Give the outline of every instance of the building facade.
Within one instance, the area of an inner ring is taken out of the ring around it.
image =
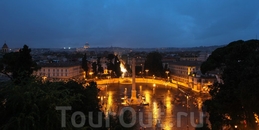
[[[180,86],[182,86],[190,88],[194,90],[207,93],[209,90],[209,86],[213,85],[214,82],[216,78],[214,77],[216,76],[206,76],[201,74],[200,70],[200,66],[202,62],[180,61],[176,62],[171,62],[169,63],[170,77],[172,80],[172,82],[177,84]]]
[[[42,68],[38,70],[38,71],[34,73],[35,75],[43,78],[46,79],[55,81],[56,80],[61,80],[78,79],[83,79],[84,77],[84,72],[82,68],[80,63],[70,63],[64,62],[66,63],[50,63],[40,64],[38,65]]]

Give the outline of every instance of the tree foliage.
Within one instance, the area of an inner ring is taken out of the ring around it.
[[[88,67],[88,63],[87,58],[85,53],[82,59],[82,68],[85,72],[85,77],[87,77],[88,69],[89,71]]]
[[[117,55],[116,55],[114,59],[114,71],[116,75],[116,77],[120,77],[122,74],[120,66],[121,63]]]
[[[21,84],[17,85],[10,81],[5,83],[1,85],[0,95],[0,99],[2,103],[0,105],[0,129],[4,129],[37,130],[57,130],[61,129],[61,111],[56,109],[57,106],[71,106],[72,110],[68,110],[66,114],[66,129],[75,129],[71,123],[71,117],[72,113],[76,111],[80,111],[84,113],[88,118],[88,112],[96,113],[100,111],[98,101],[97,95],[99,90],[97,88],[96,83],[92,82],[86,88],[76,82],[72,81],[66,82],[48,82],[44,83],[39,80],[32,78],[27,79],[27,84]],[[87,117],[85,126],[89,126]],[[98,117],[94,117],[94,121],[96,121]],[[76,119],[80,121],[80,119]]]
[[[5,74],[12,73],[10,76],[11,80],[0,84],[0,116],[0,129],[6,130],[7,129],[30,130],[43,130],[47,129],[52,130],[65,129],[61,127],[61,111],[56,109],[57,106],[69,106],[73,109],[66,112],[66,129],[77,129],[72,125],[71,118],[73,112],[78,111],[85,113],[84,114],[88,117],[89,112],[93,112],[93,122],[96,123],[98,118],[104,119],[102,113],[101,117],[96,116],[98,112],[100,112],[99,100],[97,98],[99,90],[96,83],[92,82],[84,88],[82,84],[73,81],[65,82],[42,82],[41,78],[39,79],[30,75],[37,69],[37,65],[32,59],[30,52],[31,50],[26,45],[18,52],[14,52],[5,54],[1,60],[1,72]],[[89,126],[89,121],[87,117],[85,126]],[[75,118],[76,122],[80,122],[82,120],[79,118]],[[86,56],[83,59],[86,64]]]
[[[122,73],[120,67],[120,61],[117,55],[111,54],[110,53],[107,57],[108,61],[107,66],[108,70],[112,70],[112,72],[115,72],[113,73],[115,77],[120,77]]]
[[[209,112],[210,116],[210,120],[214,129],[215,129],[219,126],[227,124],[232,125],[242,125],[248,129],[256,129],[255,119],[254,114],[259,115],[259,105],[258,103],[259,97],[259,40],[254,40],[244,41],[240,40],[229,43],[227,46],[216,49],[209,57],[206,62],[201,65],[201,70],[204,74],[208,71],[216,69],[220,70],[221,77],[225,84],[216,83],[211,87],[210,94],[212,98],[204,103],[207,107],[207,111]]]
[[[202,125],[202,127],[196,127],[195,130],[210,130],[210,128],[209,128],[207,123],[203,124],[199,124],[199,126]]]
[[[162,63],[162,55],[158,52],[150,52],[147,56],[147,58],[146,58],[144,66],[145,70],[147,69],[149,70],[148,74],[150,75],[151,73],[151,75],[160,76],[160,77],[164,75],[165,72],[164,71]]]
[[[38,69],[36,62],[35,63],[32,59],[32,56],[30,55],[31,49],[26,45],[24,45],[22,49],[19,50],[19,52],[16,52],[6,53],[0,61],[1,63],[1,73],[5,74],[17,83],[19,83],[24,79],[30,76],[33,72],[34,71]],[[12,73],[12,75],[9,75],[9,73]]]
[[[95,62],[93,62],[92,65],[93,74],[96,75],[97,73],[97,63]]]
[[[100,62],[101,58],[102,57],[98,57],[97,60],[98,74],[100,74],[104,73],[104,70],[101,64],[101,60]]]

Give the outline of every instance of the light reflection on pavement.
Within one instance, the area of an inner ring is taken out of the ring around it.
[[[183,116],[177,118],[177,114],[181,112],[187,113],[186,102],[186,98],[180,91],[175,88],[171,88],[165,85],[158,85],[154,86],[153,84],[136,84],[137,94],[141,94],[144,98],[143,102],[150,104],[148,105],[140,106],[138,105],[133,107],[137,113],[143,112],[143,117],[140,121],[138,116],[137,118],[137,122],[141,121],[145,124],[147,124],[149,119],[148,113],[152,115],[152,127],[146,127],[145,130],[163,130],[161,129],[168,130],[187,130],[187,117]],[[131,97],[131,84],[109,84],[107,88],[108,97],[107,100],[107,106],[105,111],[111,113],[113,112],[118,114],[123,107],[128,106],[127,104],[122,104],[123,100],[120,98],[125,97]],[[188,112],[194,112],[194,117],[191,122],[197,122],[197,118],[199,122],[200,110],[193,104],[195,101],[195,97],[190,96],[189,100],[188,100],[190,108],[189,107]],[[189,130],[193,130],[195,126],[191,126],[190,114],[188,117],[188,122]],[[135,130],[140,129],[140,125],[138,122],[133,129]],[[99,94],[103,94],[102,92]],[[105,106],[105,102],[104,104],[103,106]]]

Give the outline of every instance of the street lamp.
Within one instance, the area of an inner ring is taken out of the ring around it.
[[[106,85],[106,98],[108,94],[107,91],[107,83]]]
[[[188,106],[189,108],[188,101],[189,97],[190,96],[186,95],[187,101],[187,106],[186,104],[187,112],[187,130],[189,130],[188,121],[188,114],[189,116],[188,110]]]
[[[89,72],[89,74],[91,77],[92,80],[92,76],[93,72]]]
[[[44,82],[45,82],[47,77],[45,76],[42,77]]]
[[[111,76],[107,76],[108,80],[109,84],[110,82],[110,80]]]
[[[148,76],[148,74],[149,70],[147,69],[144,71],[146,72],[146,76]]]
[[[142,78],[142,72],[140,70],[139,74],[141,75]]]
[[[86,72],[84,70],[83,75],[84,80],[85,78],[85,74]]]
[[[237,130],[238,126],[236,125],[235,124],[234,129]]]
[[[111,76],[112,70],[108,70],[110,74],[110,78]]]
[[[164,72],[167,74],[167,78],[168,76],[169,71],[168,70]]]

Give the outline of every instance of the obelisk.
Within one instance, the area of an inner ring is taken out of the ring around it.
[[[135,76],[135,58],[133,58],[132,61],[132,89],[131,96],[132,104],[137,104],[138,103],[137,100],[136,91]]]

